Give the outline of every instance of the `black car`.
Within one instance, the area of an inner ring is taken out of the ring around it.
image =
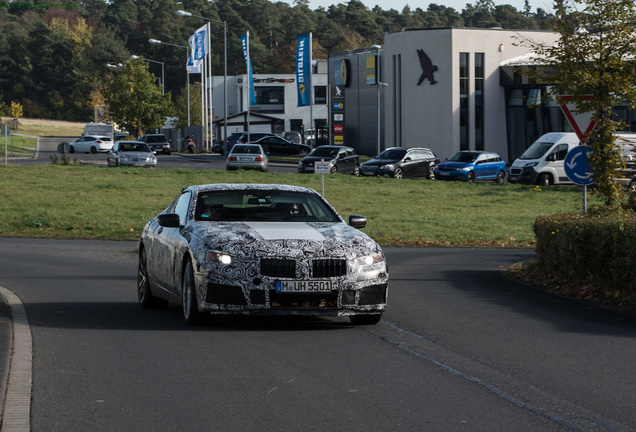
[[[350,173],[357,176],[360,175],[359,158],[354,149],[350,147],[333,145],[328,145],[315,148],[298,163],[298,173],[314,173],[314,166],[315,162],[320,161],[330,162],[332,174],[337,173]]]
[[[265,137],[255,140],[250,141],[250,143],[260,144],[269,155],[294,155],[305,156],[311,151],[311,147],[308,145],[299,143],[295,143],[278,136],[265,136]]]
[[[393,147],[385,150],[374,158],[360,165],[360,174],[366,176],[384,176],[397,178],[408,177],[416,178],[421,177],[431,179],[435,179],[434,168],[440,161],[430,149],[426,148],[411,148]]]
[[[169,155],[171,154],[171,148],[170,144],[165,135],[161,134],[146,134],[139,137],[139,141],[145,142],[152,151],[154,153],[163,153]]]

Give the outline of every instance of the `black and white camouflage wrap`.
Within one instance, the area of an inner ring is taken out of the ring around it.
[[[181,280],[184,260],[191,259],[194,267],[199,310],[214,313],[233,313],[325,315],[331,316],[376,313],[385,311],[388,286],[388,269],[380,246],[366,234],[348,225],[333,207],[327,204],[339,218],[337,222],[202,222],[193,220],[196,203],[193,198],[189,208],[188,222],[181,228],[159,228],[156,218],[149,221],[143,231],[139,246],[145,247],[148,255],[148,271],[153,290],[159,289],[172,294],[171,300],[178,301],[181,295]],[[328,278],[332,287],[331,300],[321,300],[325,293],[307,294],[303,301],[283,306],[273,299],[277,281],[282,278],[262,275],[260,267],[262,259],[282,259],[295,261],[295,275],[285,280],[312,281],[312,260],[346,260],[346,274]],[[238,190],[271,191],[272,189],[315,194],[324,201],[315,191],[307,188],[283,185],[213,184],[187,188],[195,198],[200,192]],[[237,287],[244,296],[244,304],[219,303],[209,302],[210,285],[221,291],[225,287]],[[358,304],[364,289],[383,290],[382,302]],[[224,264],[210,259],[210,252],[228,255],[232,258],[231,264]],[[361,262],[363,257],[382,257],[371,263]],[[342,300],[346,291],[348,300]]]

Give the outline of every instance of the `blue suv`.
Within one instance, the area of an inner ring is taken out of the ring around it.
[[[506,175],[506,163],[497,153],[482,151],[461,151],[456,153],[435,167],[435,178],[442,180],[460,180],[470,182],[481,180],[490,180],[499,183],[503,183]]]

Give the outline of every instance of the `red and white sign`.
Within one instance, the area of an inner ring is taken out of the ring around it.
[[[333,127],[333,132],[337,134],[342,134],[344,131],[344,125],[342,124],[334,124]]]
[[[590,135],[596,124],[595,120],[592,120],[593,112],[579,113],[575,113],[575,106],[572,101],[575,96],[567,95],[557,96],[557,100],[563,112],[571,126],[577,135],[582,144],[586,143]],[[583,96],[584,101],[593,99],[593,96]]]

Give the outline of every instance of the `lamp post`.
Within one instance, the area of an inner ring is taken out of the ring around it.
[[[161,44],[181,48],[186,49],[187,54],[186,59],[186,65],[189,57],[189,47],[187,46],[178,45],[165,42],[155,39],[149,39],[148,42],[152,44]],[[187,79],[187,106],[188,104],[187,115],[188,116],[187,123],[189,128],[191,120],[190,111],[190,88],[189,73],[190,72],[186,71]]]
[[[181,10],[177,10],[176,14],[183,17],[194,17],[213,22],[223,24],[224,28],[224,140],[226,140],[228,136],[227,131],[227,119],[228,115],[227,96],[227,25],[225,21],[220,21],[200,16],[194,15],[192,13]]]
[[[164,62],[152,60],[151,59],[143,58],[132,54],[131,58],[132,60],[136,60],[141,59],[145,61],[154,63],[161,64],[162,70],[161,80],[162,86],[162,94],[165,94],[165,83],[164,66]]]
[[[380,104],[381,96],[380,94],[382,85],[388,85],[381,82],[380,75],[381,70],[380,57],[380,50],[383,48],[379,45],[373,45],[370,47],[376,50],[376,59],[377,73],[376,77],[377,95],[377,154],[380,154],[381,146],[381,106]]]

